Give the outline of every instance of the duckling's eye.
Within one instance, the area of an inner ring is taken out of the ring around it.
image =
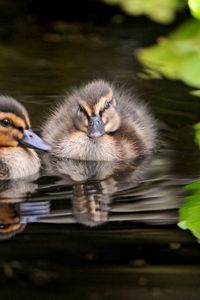
[[[23,133],[24,132],[24,128],[22,127],[20,127],[16,128],[21,132]]]
[[[111,103],[107,101],[106,101],[104,105],[104,109],[108,109],[111,105]]]
[[[82,114],[85,114],[85,110],[81,107],[83,106],[79,106],[78,112]]]
[[[5,127],[7,127],[11,125],[11,121],[7,119],[3,119],[5,120],[1,120],[1,124]]]
[[[0,223],[0,229],[5,229],[9,227],[9,224],[6,224]]]

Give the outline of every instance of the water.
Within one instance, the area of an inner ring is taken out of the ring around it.
[[[22,26],[12,37],[9,42],[2,42],[0,48],[0,93],[15,96],[26,106],[31,115],[33,128],[39,131],[47,113],[64,94],[66,90],[95,78],[103,78],[124,83],[135,90],[149,105],[159,122],[161,144],[156,154],[143,160],[119,163],[81,162],[66,160],[57,160],[47,155],[43,155],[43,167],[40,174],[23,180],[0,182],[0,202],[1,236],[0,282],[3,297],[35,298],[40,295],[45,299],[81,299],[147,299],[198,299],[200,270],[199,266],[200,256],[199,245],[191,233],[178,228],[179,210],[184,203],[185,185],[199,178],[200,172],[199,151],[195,143],[193,125],[200,120],[200,100],[190,94],[190,89],[179,82],[172,82],[164,79],[156,80],[144,80],[138,77],[141,68],[133,54],[136,49],[152,42],[160,32],[168,33],[169,28],[159,27],[149,22],[147,27],[142,19],[135,19],[134,25],[128,23],[123,30],[118,24],[95,26],[90,24],[53,22],[50,27],[42,31],[40,27],[30,27],[32,34]]]

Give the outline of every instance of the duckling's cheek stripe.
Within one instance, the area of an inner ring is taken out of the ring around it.
[[[110,119],[109,118],[106,124],[105,125],[105,131],[108,132],[112,132],[116,131],[119,127],[121,122],[120,120],[120,116],[119,118],[118,114],[113,115]]]
[[[88,116],[92,116],[92,113],[91,108],[90,108],[85,100],[81,100],[80,103],[80,104],[83,109],[87,114]]]

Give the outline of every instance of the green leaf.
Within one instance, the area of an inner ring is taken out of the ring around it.
[[[192,232],[197,239],[200,239],[200,181],[196,181],[196,182],[190,184],[186,186],[186,189],[190,191],[192,194],[188,196],[186,196],[184,205],[180,208],[179,213],[179,221],[178,225],[180,228],[185,230],[188,229]]]
[[[196,88],[200,88],[200,22],[193,19],[188,21],[187,21],[170,34],[168,38],[160,38],[157,44],[148,48],[139,50],[136,54],[139,60],[145,67],[145,68],[153,70],[154,72],[158,72],[168,78],[174,80],[181,80],[185,83]]]
[[[192,15],[199,20],[200,20],[200,1],[198,0],[188,0],[188,4]]]
[[[132,0],[102,0],[106,3],[112,5],[119,5],[127,14],[135,16],[142,15],[142,14],[146,15],[151,19],[156,22],[166,24],[170,23],[175,20],[176,12],[182,9],[186,6],[186,0]]]

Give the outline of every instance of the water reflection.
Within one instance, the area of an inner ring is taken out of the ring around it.
[[[137,186],[143,179],[149,165],[151,158],[140,159],[132,161],[114,162],[91,162],[71,160],[67,159],[63,160],[50,156],[46,156],[45,161],[46,171],[50,174],[60,176],[62,179],[62,183],[71,184],[73,189],[72,198],[73,214],[77,222],[89,226],[96,226],[108,221],[108,213],[110,210],[110,204],[112,200],[112,195],[113,195],[123,189],[125,190],[131,187]]]
[[[170,170],[170,161],[163,157],[147,157],[139,160],[118,162],[90,162],[71,160],[62,160],[45,154],[44,161],[45,168],[48,175],[59,176],[60,180],[57,184],[53,183],[52,189],[49,195],[54,202],[63,201],[61,210],[51,209],[51,215],[38,219],[39,222],[72,224],[77,222],[91,227],[107,222],[115,224],[130,222],[140,222],[153,225],[164,224],[173,224],[177,222],[177,208],[179,208],[181,203],[181,199],[177,182],[171,179]],[[73,204],[66,209],[69,202]],[[58,192],[58,187],[61,188]]]
[[[35,175],[23,180],[10,180],[0,181],[0,240],[10,238],[16,234],[23,231],[25,227],[27,222],[23,222],[23,209],[24,201],[26,201],[29,195],[37,190],[38,185],[34,181],[37,179],[38,175]]]
[[[28,223],[37,223],[72,224],[78,223],[88,227],[93,227],[108,223],[113,225],[121,223],[125,224],[129,222],[141,223],[153,225],[158,225],[175,224],[178,218],[177,211],[181,204],[181,197],[178,196],[179,191],[177,183],[170,179],[170,162],[162,157],[148,157],[132,161],[114,162],[90,162],[65,159],[59,159],[47,154],[43,156],[43,165],[44,173],[42,178],[33,177],[25,180],[5,181],[1,181],[0,194],[0,229],[1,239],[9,238],[17,233],[22,232]]]

